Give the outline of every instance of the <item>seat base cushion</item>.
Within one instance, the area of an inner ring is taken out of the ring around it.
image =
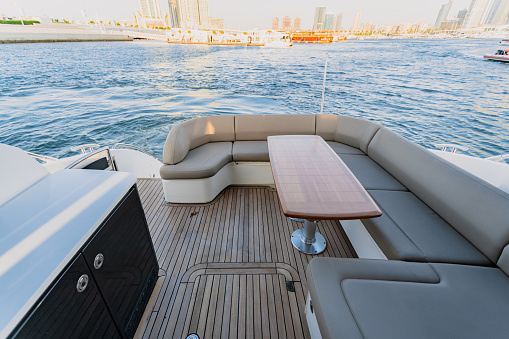
[[[198,179],[211,177],[217,173],[223,166],[232,161],[232,142],[217,142],[213,143],[208,143],[198,147],[190,151],[189,152],[183,161],[175,165],[163,165],[160,170],[161,178],[166,180],[177,179]]]
[[[364,187],[366,190],[384,190],[407,191],[406,187],[404,186],[397,180],[375,162],[365,155],[339,154],[340,157]]]
[[[493,266],[492,262],[459,233],[411,192],[391,191],[382,191],[374,190],[369,192],[382,211],[382,217],[362,220],[366,228],[388,259],[412,261],[453,263],[474,265]]]
[[[268,145],[267,141],[235,141],[233,144],[233,161],[249,161],[264,162],[268,162],[271,160],[269,158]]]
[[[326,141],[329,146],[338,154],[349,154],[364,155],[366,154],[359,149],[342,143],[341,143],[334,141]]]
[[[233,144],[233,161],[247,161],[268,162],[270,161],[268,149],[268,145],[267,141],[235,141]],[[338,154],[348,154],[365,155],[362,151],[354,147],[343,144],[338,142],[332,141],[327,141],[327,144]]]
[[[356,259],[316,258],[310,262],[307,271],[308,286],[321,334],[324,339],[336,338],[488,338],[506,337],[509,332],[509,323],[506,318],[507,310],[509,306],[509,277],[497,268],[447,264],[410,263],[406,262]]]

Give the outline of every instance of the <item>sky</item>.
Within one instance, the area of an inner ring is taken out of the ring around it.
[[[447,0],[312,0],[259,0],[255,1],[237,0],[209,0],[211,17],[224,18],[226,27],[231,29],[270,28],[273,17],[282,17],[288,15],[293,19],[298,16],[302,21],[301,28],[310,29],[313,24],[315,7],[326,6],[328,12],[343,13],[343,28],[350,28],[355,14],[360,9],[362,23],[370,22],[376,24],[394,24],[423,22],[434,23],[441,7]],[[94,20],[98,17],[102,20],[134,20],[133,14],[139,10],[139,0],[0,0],[0,12],[9,16],[20,16],[19,7],[25,16],[48,16],[52,18],[62,18],[83,20],[82,7],[85,12],[87,20]],[[455,0],[449,16],[455,17],[459,10],[468,8],[471,0]],[[158,0],[164,3],[168,0]]]

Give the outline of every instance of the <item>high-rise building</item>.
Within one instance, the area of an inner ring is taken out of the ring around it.
[[[289,16],[285,16],[284,18],[283,16],[282,26],[282,30],[286,31],[290,31],[291,29],[291,18]]]
[[[487,15],[485,24],[497,26],[504,25],[508,19],[509,13],[509,0],[494,0],[490,9]]]
[[[315,11],[315,15],[314,20],[313,30],[323,30],[324,28],[325,15],[326,7],[316,7]]]
[[[466,15],[462,28],[474,28],[480,25],[485,13],[490,0],[472,0]]]
[[[294,21],[294,25],[293,27],[295,31],[297,31],[301,29],[301,19],[298,17],[296,17]]]
[[[210,25],[209,2],[208,0],[180,0],[177,2],[180,15],[180,22],[182,27],[197,27],[206,28]]]
[[[171,27],[181,27],[180,20],[180,16],[179,7],[177,1],[178,0],[168,0],[169,12],[168,14],[169,18],[169,22],[168,22]]]
[[[333,29],[334,17],[334,13],[330,12],[329,12],[325,14],[325,17],[323,26],[323,30],[327,30],[329,31]]]
[[[224,19],[220,18],[210,18],[210,28],[221,29],[225,28],[224,27]]]
[[[274,30],[278,30],[279,28],[279,19],[280,18],[276,17],[272,19],[272,29]]]
[[[486,8],[482,18],[481,20],[481,24],[484,25],[489,25],[493,20],[495,14],[498,7],[501,2],[501,0],[490,0]]]
[[[150,18],[161,18],[161,13],[160,9],[159,2],[158,0],[140,0],[141,13],[143,17]]]
[[[371,23],[366,23],[362,25],[362,32],[372,32],[373,30],[373,24]]]
[[[351,31],[359,31],[360,29],[360,22],[361,16],[361,12],[360,10],[356,12],[352,26]]]
[[[451,0],[449,2],[443,5],[442,6],[437,17],[434,27],[437,28],[439,28],[442,22],[446,20],[449,14],[451,8],[453,4],[453,1]]]
[[[466,15],[468,11],[467,9],[463,9],[465,10],[460,10],[457,15],[457,18],[460,19],[465,19]]]
[[[342,19],[343,17],[343,13],[339,13],[339,14],[334,16],[333,28],[332,29],[333,31],[337,32],[341,30]]]

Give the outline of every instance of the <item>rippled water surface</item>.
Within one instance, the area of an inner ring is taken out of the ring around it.
[[[120,142],[126,142],[145,148],[160,158],[167,133],[175,123],[198,116],[220,114],[284,113],[293,114],[319,114],[325,57],[328,53],[328,70],[323,113],[348,115],[376,121],[431,149],[434,143],[451,142],[469,146],[473,155],[486,156],[509,152],[509,64],[485,61],[481,57],[501,47],[496,40],[459,40],[420,40],[351,41],[325,45],[299,45],[286,49],[275,49],[252,47],[181,45],[147,42],[123,42],[20,44],[0,45],[0,142],[19,147],[25,150],[57,157],[71,155],[70,146],[86,143],[98,143],[105,146]]]

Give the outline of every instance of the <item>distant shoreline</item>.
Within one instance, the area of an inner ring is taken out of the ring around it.
[[[74,25],[24,25],[0,24],[0,44],[15,43],[40,43],[63,42],[81,42],[104,41],[132,41],[132,38],[122,33],[111,30],[102,30],[95,28],[82,27]]]

